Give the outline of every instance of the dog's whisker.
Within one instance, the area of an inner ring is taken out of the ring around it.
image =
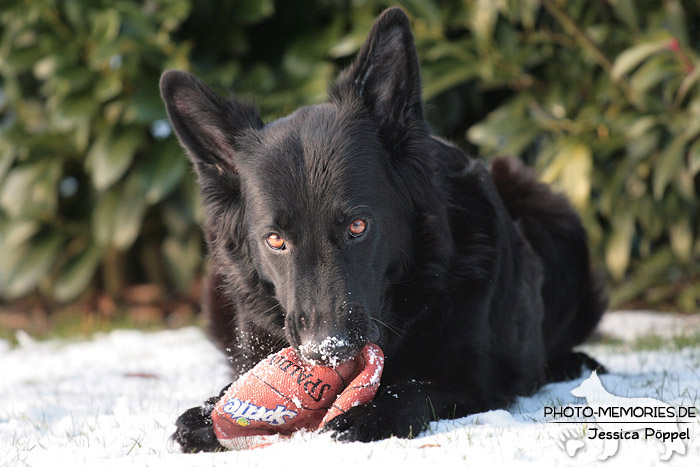
[[[385,322],[374,317],[370,317],[370,319],[371,319],[381,325],[382,325],[400,337],[404,335],[405,335],[405,331],[402,330]]]
[[[288,346],[289,346],[289,344],[284,336],[277,339],[277,340],[273,345],[274,350],[281,349],[282,349]]]
[[[266,314],[270,312],[276,308],[281,306],[280,305],[278,302],[277,304],[276,304],[269,308],[262,312],[264,313],[261,314]]]
[[[410,283],[417,281],[419,278],[414,277],[412,278],[400,281],[393,281],[389,282],[389,285],[398,285]]]

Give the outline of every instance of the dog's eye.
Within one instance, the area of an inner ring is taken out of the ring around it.
[[[364,234],[365,230],[366,232],[367,222],[362,219],[356,219],[350,224],[349,229],[349,234],[353,237],[358,237]]]
[[[274,250],[281,250],[285,248],[285,241],[279,234],[275,233],[270,233],[266,238],[266,242],[269,247]]]

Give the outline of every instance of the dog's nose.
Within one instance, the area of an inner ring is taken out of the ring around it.
[[[368,341],[370,330],[368,315],[361,305],[353,303],[344,303],[333,313],[329,313],[313,308],[306,312],[296,312],[293,322],[295,332],[289,333],[290,342],[298,351],[301,357],[311,363],[330,366],[336,366],[355,356]]]

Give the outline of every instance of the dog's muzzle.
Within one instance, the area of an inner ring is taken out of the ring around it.
[[[316,365],[336,366],[355,356],[361,351],[365,344],[378,334],[375,326],[370,325],[369,316],[365,308],[358,304],[351,303],[342,305],[335,313],[322,312],[313,308],[307,312],[297,310],[292,316],[288,316],[287,323],[287,336],[290,343],[299,353],[303,359]]]

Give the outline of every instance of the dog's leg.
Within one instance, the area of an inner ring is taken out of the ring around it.
[[[430,383],[410,382],[388,386],[382,389],[371,403],[351,408],[345,413],[333,419],[324,427],[323,431],[334,431],[334,438],[340,441],[359,441],[366,442],[384,439],[393,436],[404,438],[415,436],[426,429],[430,422],[445,418],[450,419],[478,412],[483,409],[467,399],[468,390],[458,392],[444,389]]]
[[[578,378],[582,376],[582,371],[591,371],[595,370],[599,374],[606,374],[607,370],[604,366],[594,359],[583,352],[571,352],[550,363],[547,369],[547,380],[551,382],[562,381],[566,381]]]
[[[191,453],[204,451],[209,452],[224,450],[218,441],[214,432],[211,415],[212,411],[219,400],[223,396],[230,385],[229,383],[220,393],[219,396],[215,396],[208,399],[200,406],[189,409],[179,416],[176,422],[176,430],[172,437],[180,446],[183,452],[189,452]]]

